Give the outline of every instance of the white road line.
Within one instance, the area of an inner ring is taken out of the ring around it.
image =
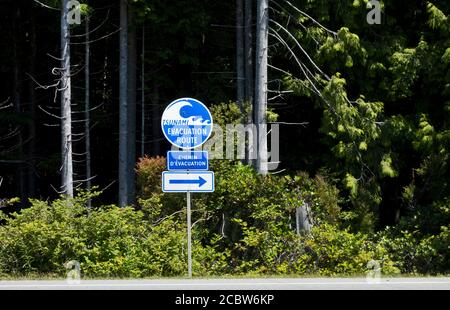
[[[2,284],[0,281],[0,288],[12,288],[35,287],[99,287],[138,286],[186,286],[184,285],[193,286],[210,286],[214,285],[219,286],[264,286],[271,285],[269,286],[280,285],[292,286],[301,285],[365,285],[369,286],[392,285],[421,285],[425,284],[450,285],[450,282],[382,282],[378,283],[360,282],[315,282],[307,283],[303,282],[299,283],[293,282],[265,282],[243,283],[128,283],[130,284],[122,283],[102,283],[58,284],[7,284]]]

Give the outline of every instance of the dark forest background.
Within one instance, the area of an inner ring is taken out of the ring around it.
[[[295,57],[311,69],[308,58],[281,28],[272,23],[273,30],[283,36],[295,52],[291,54],[275,37],[270,37],[269,57],[271,65],[284,70],[269,69],[269,90],[290,92],[268,102],[280,122],[292,123],[307,122],[306,125],[280,125],[280,169],[285,175],[304,170],[311,176],[321,173],[339,188],[342,208],[358,211],[362,225],[381,227],[398,223],[402,216],[437,203],[448,205],[449,190],[450,30],[448,1],[383,1],[382,25],[369,25],[366,21],[366,1],[274,1],[270,3],[270,17],[286,28],[324,72],[314,71],[310,77],[303,76]],[[59,120],[50,114],[58,115],[60,107],[53,88],[46,88],[58,78],[51,71],[60,65],[60,11],[47,8],[34,1],[0,0],[0,104],[0,197],[20,197],[22,202],[14,210],[28,205],[27,198],[57,198],[61,165]],[[140,1],[129,2],[135,17],[133,24],[137,40],[137,120],[136,162],[141,155],[141,143],[147,156],[164,155],[169,146],[160,133],[160,116],[164,107],[174,99],[185,96],[197,98],[209,106],[236,101],[236,11],[234,2],[198,0],[188,1]],[[119,1],[90,1],[91,47],[91,108],[91,126],[93,184],[103,188],[111,184],[100,198],[103,203],[117,203],[117,173],[119,98]],[[84,27],[75,25],[71,30],[73,129],[80,139],[74,139],[74,168],[77,180],[84,180],[82,127],[84,94]],[[145,141],[141,141],[140,88],[142,59],[145,65]],[[292,7],[300,8],[332,32],[327,31]],[[59,1],[43,1],[46,5],[58,8]],[[320,92],[319,96],[310,90],[314,82]],[[141,59],[143,32],[145,36],[145,52]]]

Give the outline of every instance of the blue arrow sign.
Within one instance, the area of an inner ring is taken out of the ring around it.
[[[208,170],[209,165],[208,160],[208,151],[168,151],[167,156],[167,166],[168,170]]]
[[[169,180],[169,183],[172,184],[198,184],[200,188],[201,186],[208,182],[203,178],[199,176],[198,179],[186,180]]]
[[[162,188],[163,192],[214,192],[214,174],[212,171],[190,172],[180,172],[164,171],[162,175]]]

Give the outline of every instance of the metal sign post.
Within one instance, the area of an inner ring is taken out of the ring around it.
[[[191,241],[192,243],[191,232],[191,194],[188,190],[187,193],[187,232],[188,244],[187,248],[188,254],[188,277],[191,278],[192,276],[192,246]]]

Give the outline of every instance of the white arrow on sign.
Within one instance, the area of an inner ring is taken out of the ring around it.
[[[179,172],[165,171],[162,175],[162,188],[163,192],[214,192],[214,172],[210,171],[196,172]]]

